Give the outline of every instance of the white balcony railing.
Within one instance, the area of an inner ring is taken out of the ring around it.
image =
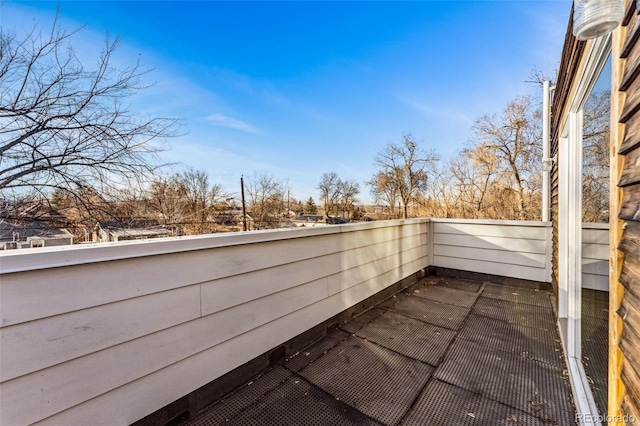
[[[544,282],[551,282],[551,227],[549,222],[527,221],[432,219],[433,257],[432,265],[449,268]]]
[[[0,424],[16,425],[42,422],[52,424],[130,424],[429,265],[542,281],[550,281],[550,223],[527,222],[412,219],[292,230],[284,230],[23,250],[0,254]]]

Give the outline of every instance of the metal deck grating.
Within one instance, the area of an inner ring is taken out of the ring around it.
[[[433,280],[435,285],[467,291],[472,292],[478,292],[482,284],[477,281],[446,277],[438,277]]]
[[[471,314],[458,336],[458,338],[507,351],[535,360],[547,363],[562,370],[566,368],[560,343],[557,332],[551,333],[543,329],[534,327],[528,327],[491,318]]]
[[[549,295],[546,291],[522,288],[502,285],[489,283],[486,283],[481,296],[497,299],[509,301],[516,303],[533,305],[542,307],[548,309],[552,309]]]
[[[427,363],[434,366],[438,365],[451,341],[455,336],[455,331],[442,328],[398,314],[392,312],[388,312],[371,322],[356,334],[361,337],[407,356]]]
[[[471,426],[475,425],[508,426],[541,426],[549,425],[542,420],[509,406],[485,398],[477,394],[432,378],[412,408],[402,421],[401,426],[435,426],[448,425]]]
[[[607,413],[607,392],[608,366],[608,321],[602,319],[585,316],[582,317],[582,360],[585,371],[590,383],[600,413]]]
[[[470,311],[469,309],[447,304],[437,302],[414,296],[410,296],[399,302],[393,306],[392,310],[415,319],[438,326],[454,330],[458,329]]]
[[[410,290],[403,290],[388,298],[379,304],[378,307],[386,309],[389,309],[396,305],[399,302],[403,300],[408,297],[409,293],[407,292]]]
[[[200,419],[197,425],[204,426],[226,424],[230,425],[283,426],[296,426],[306,424],[333,426],[334,425],[347,426],[368,425],[375,426],[380,424],[308,383],[304,379],[293,376],[259,400],[253,401],[243,410],[222,422],[204,418]]]
[[[508,322],[530,327],[534,327],[541,328],[549,332],[556,330],[556,322],[552,310],[532,305],[520,304],[508,301],[484,297],[479,297],[473,309],[473,313],[477,315],[493,318]]]
[[[478,282],[440,277],[427,277],[415,285],[356,317],[287,361],[212,405],[184,425],[234,424],[239,425],[295,425],[304,424],[349,425],[362,424],[505,425],[574,424],[574,410],[567,381],[561,373],[564,369],[561,351],[557,352],[559,339],[552,311],[539,306],[480,296],[473,290],[484,290]],[[426,294],[442,295],[471,294],[476,301],[472,309],[431,300]],[[593,342],[586,340],[585,354],[596,347],[590,343],[602,342],[595,334]],[[590,330],[592,317],[584,316],[585,331]],[[594,379],[597,400],[598,384]]]
[[[609,310],[608,301],[599,300],[595,299],[590,299],[589,297],[594,291],[585,291],[583,288],[583,296],[581,306],[582,311],[582,315],[590,317],[597,318],[608,321],[609,314]]]
[[[563,372],[547,364],[527,359],[515,354],[465,341],[457,338],[434,374],[435,378],[479,394],[485,397],[502,403],[537,417],[552,424],[565,425],[573,424],[575,420],[568,384],[563,378]]]
[[[353,318],[340,326],[341,329],[351,334],[354,334],[364,326],[385,312],[385,310],[377,307],[372,307],[374,308],[369,309],[361,314]]]
[[[313,362],[329,350],[334,347],[349,336],[349,334],[340,330],[335,330],[319,341],[304,350],[293,356],[283,363],[284,367],[293,372],[298,372]]]
[[[291,373],[282,367],[275,367],[275,368],[251,382],[246,384],[215,404],[207,408],[200,414],[185,423],[186,426],[218,425],[224,423],[233,418],[239,413],[256,402],[256,401],[269,392],[291,377]]]
[[[582,313],[582,362],[597,405],[600,413],[606,413],[608,398],[607,394],[608,362],[608,323],[609,319],[608,292],[588,289],[583,288],[581,305]]]
[[[467,308],[471,308],[480,294],[458,289],[439,286],[425,286],[414,290],[414,296],[415,296],[442,303],[454,305]]]
[[[433,368],[427,365],[400,355],[373,343],[351,336],[301,372],[301,375],[335,397],[365,414],[387,425],[396,425],[407,411],[433,372]]]

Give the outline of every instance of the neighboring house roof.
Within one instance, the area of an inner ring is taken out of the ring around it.
[[[226,210],[220,210],[215,212],[211,214],[211,219],[218,223],[227,222],[238,221],[242,221],[242,210],[234,209],[228,209]],[[253,218],[248,214],[246,214],[246,221],[253,221]]]
[[[322,215],[302,215],[288,221],[287,226],[301,227],[314,226],[323,226],[327,225],[327,223]]]
[[[96,230],[100,229],[105,232],[120,239],[132,239],[148,237],[167,236],[171,236],[171,231],[161,226],[157,220],[134,220],[124,223],[116,221],[106,221],[98,222],[95,227]]]
[[[293,221],[298,221],[298,222],[302,221],[307,222],[316,222],[323,221],[324,217],[321,215],[301,215],[294,218]]]
[[[10,220],[0,220],[0,243],[18,241],[27,241],[33,239],[73,239],[73,235],[65,229],[55,228],[50,228],[46,222],[23,220],[19,222],[15,222]]]
[[[141,229],[123,228],[118,229],[109,229],[108,232],[112,235],[119,237],[140,237],[151,236],[166,235],[170,235],[171,232],[168,230],[163,228],[153,229]]]
[[[297,217],[292,220],[295,224],[306,223],[312,223],[317,224],[321,223],[332,224],[341,224],[348,223],[351,221],[345,218],[339,217],[329,217],[325,219],[325,217],[321,215],[302,215]]]
[[[63,228],[69,224],[69,219],[59,212],[52,208],[48,202],[42,200],[11,202],[0,198],[0,221],[4,221],[17,223],[36,224],[37,228],[39,223],[48,228]]]
[[[339,217],[328,217],[325,221],[329,224],[340,224],[349,223],[351,222],[350,219]]]
[[[115,221],[100,221],[97,223],[103,230],[110,229],[140,229],[160,226],[160,224],[157,220],[151,219],[134,219],[136,220],[125,221],[127,222]]]

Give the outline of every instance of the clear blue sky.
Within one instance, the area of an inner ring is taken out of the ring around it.
[[[447,158],[466,144],[472,124],[479,116],[500,111],[513,97],[538,90],[524,81],[534,67],[550,73],[557,68],[572,0],[497,1],[349,2],[273,2],[67,1],[52,2],[6,1],[0,8],[2,30],[24,31],[36,23],[49,24],[58,10],[62,25],[69,29],[85,26],[76,40],[79,56],[91,63],[107,33],[122,38],[117,60],[124,66],[140,58],[144,64],[155,69],[150,78],[157,84],[131,103],[145,113],[181,118],[187,134],[170,140],[164,159],[207,171],[211,179],[230,192],[238,192],[240,175],[266,174],[288,181],[294,197],[318,197],[317,185],[323,172],[336,172],[342,179],[354,179],[362,185],[361,199],[370,199],[364,182],[372,176],[374,155],[407,131]]]

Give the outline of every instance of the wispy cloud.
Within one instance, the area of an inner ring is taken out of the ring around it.
[[[219,113],[215,113],[205,118],[207,121],[212,124],[219,127],[224,127],[247,132],[257,134],[264,134],[264,132],[252,125],[241,120],[226,116]]]
[[[442,105],[431,105],[399,95],[394,95],[397,100],[413,109],[427,118],[432,118],[436,117],[468,123],[473,123],[473,119],[457,110],[453,110]]]

